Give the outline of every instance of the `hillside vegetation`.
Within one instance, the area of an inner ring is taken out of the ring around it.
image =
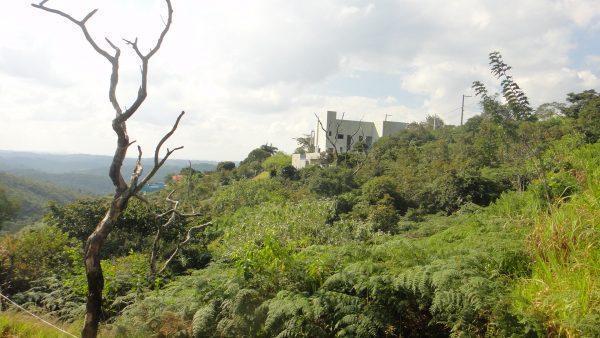
[[[71,202],[83,196],[82,194],[41,181],[20,177],[6,173],[0,172],[0,195],[3,195],[12,210],[10,216],[5,219],[10,221],[2,227],[4,230],[13,231],[17,230],[28,223],[33,222],[41,218],[48,210],[48,204],[52,202],[60,204]]]
[[[70,155],[24,152],[6,151],[0,150],[0,171],[24,178],[48,183],[84,194],[106,195],[112,193],[114,189],[107,174],[112,157],[96,155]],[[168,164],[161,168],[157,175],[158,182],[166,176],[176,172],[181,168],[188,165],[188,161],[182,160],[171,160]],[[217,164],[209,161],[192,161],[193,168],[200,171],[213,170]],[[129,158],[124,163],[123,171],[128,173],[132,171],[136,160]],[[143,159],[143,166],[148,169],[151,165],[152,159]]]
[[[504,102],[477,85],[484,113],[468,120],[464,126],[442,126],[441,121],[413,123],[396,135],[380,139],[371,150],[359,144],[356,152],[326,156],[323,164],[298,171],[290,166],[290,157],[268,144],[255,149],[238,165],[222,162],[214,172],[204,173],[189,168],[181,169],[182,180],[170,182],[165,190],[149,195],[150,204],[133,200],[104,248],[102,267],[105,275],[103,336],[208,337],[591,337],[600,337],[600,96],[592,90],[567,96],[567,104],[548,104],[532,110],[524,95],[507,81]],[[106,198],[80,200],[65,206],[54,205],[44,219],[47,226],[0,238],[0,287],[17,302],[68,324],[82,318],[86,285],[80,247],[108,207]],[[177,199],[181,213],[195,213],[197,217],[176,216],[171,223],[156,215],[169,209],[166,198]]]

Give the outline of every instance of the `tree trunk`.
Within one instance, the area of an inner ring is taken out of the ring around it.
[[[88,288],[84,326],[81,333],[83,338],[93,338],[97,337],[99,324],[102,318],[102,294],[104,286],[104,280],[101,265],[101,258],[100,251],[112,227],[124,209],[119,203],[123,199],[117,199],[111,206],[102,220],[98,225],[95,230],[88,238],[86,242],[84,263],[85,265]]]
[[[81,333],[84,338],[96,338],[102,314],[102,294],[104,282],[101,266],[101,249],[106,239],[122,213],[127,207],[129,199],[133,197],[142,198],[138,194],[141,190],[152,178],[173,152],[183,148],[182,146],[167,151],[166,155],[160,159],[161,147],[175,131],[184,112],[180,113],[172,129],[160,141],[155,149],[154,166],[142,181],[138,182],[142,173],[142,150],[138,145],[138,158],[129,186],[125,181],[121,172],[122,167],[128,148],[134,142],[129,142],[126,123],[131,116],[135,113],[145,100],[147,96],[147,84],[148,64],[150,59],[159,49],[171,25],[173,12],[171,0],[165,0],[168,10],[168,18],[155,46],[147,54],[143,54],[138,47],[137,38],[133,41],[124,40],[132,49],[141,61],[141,82],[136,99],[124,112],[117,99],[116,91],[119,77],[119,59],[122,51],[109,39],[104,38],[114,51],[114,55],[109,54],[96,43],[90,34],[85,24],[98,10],[93,10],[80,20],[62,11],[47,7],[46,3],[50,0],[41,0],[39,4],[32,4],[33,7],[64,17],[78,26],[93,49],[109,61],[111,65],[111,72],[109,92],[109,99],[115,111],[115,117],[111,125],[117,136],[117,147],[110,167],[109,176],[115,188],[115,193],[111,205],[104,218],[99,222],[94,231],[87,239],[85,249],[85,265],[88,288],[86,311],[84,326]]]
[[[94,338],[97,336],[98,328],[102,315],[102,293],[104,285],[104,280],[100,262],[99,252],[101,245],[99,246],[100,238],[94,234],[88,239],[88,250],[86,250],[85,264],[88,289],[86,308],[86,312],[84,326],[81,333],[83,338]]]

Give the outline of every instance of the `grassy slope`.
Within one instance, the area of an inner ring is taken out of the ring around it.
[[[567,152],[567,172],[578,179],[578,192],[547,209],[536,191],[506,193],[488,208],[463,211],[448,217],[433,216],[412,225],[407,232],[396,235],[375,234],[366,238],[331,229],[322,223],[328,207],[322,202],[281,203],[265,202],[260,207],[241,209],[221,222],[224,232],[223,239],[212,245],[215,261],[210,267],[176,279],[160,292],[133,306],[119,321],[127,326],[149,317],[166,325],[176,319],[181,322],[177,329],[188,328],[195,310],[201,311],[214,294],[235,301],[239,295],[228,296],[235,288],[257,289],[261,295],[262,307],[277,310],[277,304],[284,304],[290,293],[300,302],[310,304],[329,292],[345,293],[358,307],[358,312],[346,314],[345,318],[355,318],[347,323],[338,321],[335,328],[341,332],[355,332],[369,325],[370,319],[362,323],[356,319],[386,299],[378,299],[378,293],[394,297],[408,290],[423,299],[434,321],[455,335],[477,332],[482,335],[501,336],[534,332],[570,336],[595,336],[600,322],[599,224],[600,216],[600,143]],[[287,322],[288,327],[314,321],[305,314],[319,310],[309,306],[291,316],[295,321]],[[352,286],[349,290],[363,290],[367,297],[337,288],[343,284]],[[218,325],[227,325],[227,320],[238,320],[233,312]],[[289,317],[270,311],[267,315],[284,320]],[[244,276],[245,271],[256,273],[250,277]],[[201,324],[198,329],[214,330]]]
[[[295,315],[299,321],[310,322],[305,313],[316,310],[309,304],[327,292],[348,293],[339,288],[340,283],[349,283],[350,290],[363,290],[367,297],[350,293],[346,295],[358,306],[358,314],[366,313],[369,306],[377,307],[387,297],[396,297],[399,290],[409,290],[425,299],[434,320],[456,335],[478,329],[472,326],[481,317],[491,321],[485,334],[492,336],[506,336],[511,325],[530,327],[536,332],[565,336],[593,336],[598,334],[600,302],[600,242],[600,143],[573,151],[567,160],[573,165],[567,170],[578,179],[579,191],[547,209],[533,191],[507,193],[488,208],[467,209],[448,217],[432,216],[408,227],[406,232],[395,235],[375,234],[364,240],[358,228],[351,234],[322,225],[330,205],[322,202],[304,201],[299,203],[265,202],[259,207],[243,208],[219,222],[225,232],[223,239],[212,245],[216,260],[209,267],[178,278],[160,291],[147,294],[147,298],[130,307],[112,328],[110,336],[120,333],[132,335],[131,328],[151,330],[155,333],[174,334],[183,330],[191,332],[192,316],[216,295],[223,298],[236,287],[262,290],[263,307],[269,309],[268,316],[287,318],[276,311],[278,302],[292,294],[296,303],[308,305]],[[369,324],[358,321],[349,311],[346,318],[355,318],[352,322],[335,324],[345,333]],[[245,267],[260,272],[258,277],[243,278]],[[271,246],[257,246],[252,239],[260,238]],[[137,332],[140,336],[152,332]]]
[[[551,208],[550,213],[540,213],[534,219],[534,228],[528,239],[527,246],[534,256],[533,274],[531,278],[522,280],[515,291],[516,308],[529,318],[534,318],[544,323],[547,331],[556,335],[575,336],[600,336],[600,243],[600,142],[575,151],[569,158],[575,167],[571,171],[578,179],[583,191],[568,200]]]
[[[0,337],[3,338],[15,337],[24,338],[64,338],[69,336],[32,317],[25,314],[12,312],[0,312]],[[65,331],[74,333],[78,331],[77,327],[73,325],[67,326],[48,320]]]

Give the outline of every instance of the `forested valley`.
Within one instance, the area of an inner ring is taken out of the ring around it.
[[[482,337],[600,336],[600,95],[593,90],[565,95],[566,103],[549,103],[532,110],[524,93],[509,80],[500,96],[488,93],[481,83],[474,83],[484,111],[461,126],[443,125],[443,121],[413,123],[396,135],[379,140],[370,150],[358,143],[354,151],[324,158],[322,165],[295,170],[289,155],[268,144],[254,149],[241,163],[223,162],[213,171],[202,172],[186,167],[162,190],[131,201],[109,236],[101,253],[104,283],[101,337]],[[82,256],[84,243],[109,206],[110,198],[82,198],[68,204],[51,204],[41,223],[0,237],[0,289],[15,302],[70,332],[77,332],[82,325],[87,288]],[[2,302],[0,336],[61,337],[61,333]],[[0,190],[0,218],[11,219],[18,207]]]

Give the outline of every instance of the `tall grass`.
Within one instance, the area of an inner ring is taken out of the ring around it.
[[[12,312],[0,312],[0,337],[5,338],[11,337],[28,338],[64,338],[69,336],[41,322],[36,319],[24,314]],[[68,332],[76,334],[81,327],[77,324],[72,324],[67,326],[59,324],[49,320],[50,322]]]
[[[515,308],[533,322],[541,322],[551,335],[571,337],[588,336],[600,336],[600,171],[600,143],[584,147],[574,152],[572,158],[574,168],[572,172],[580,182],[583,191],[566,201],[559,201],[546,213],[540,213],[534,220],[534,228],[527,242],[530,251],[535,260],[531,278],[521,281],[515,291]]]

